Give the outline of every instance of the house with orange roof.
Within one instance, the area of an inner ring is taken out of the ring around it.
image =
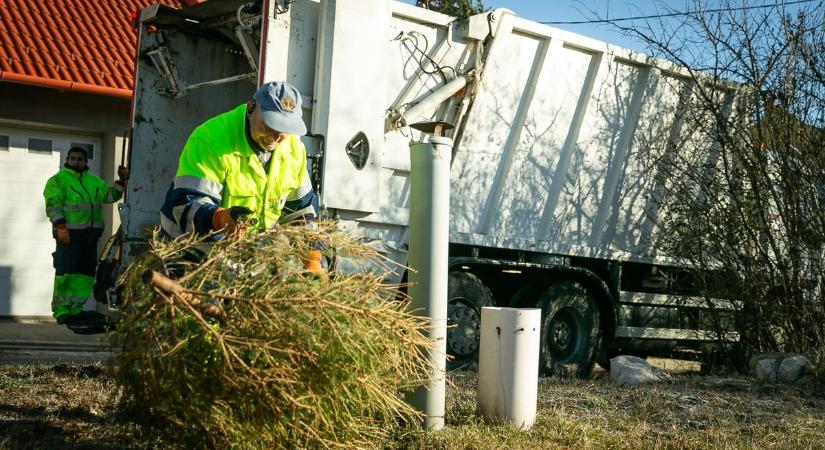
[[[55,248],[42,194],[46,180],[60,170],[69,147],[80,146],[88,150],[90,171],[111,183],[126,151],[133,83],[137,32],[135,22],[139,10],[159,0],[55,0],[43,1],[21,0],[0,0],[0,317],[29,318],[51,317],[50,305],[54,272],[51,254]],[[107,227],[104,237],[110,236],[119,223],[114,205],[105,205],[104,214]],[[176,7],[197,3],[197,0],[161,0],[165,4]]]

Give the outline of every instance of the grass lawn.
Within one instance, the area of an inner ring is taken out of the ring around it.
[[[540,379],[537,423],[529,432],[520,432],[506,426],[488,426],[476,414],[475,373],[456,373],[449,376],[447,429],[436,433],[409,431],[397,433],[391,441],[375,443],[377,448],[459,449],[516,448],[789,448],[825,448],[825,387],[816,385],[797,387],[760,384],[744,378],[704,377],[692,372],[674,373],[669,379],[654,386],[635,388],[615,387],[603,371],[588,380]],[[0,365],[0,448],[73,448],[106,449],[174,447],[174,438],[159,437],[135,423],[117,405],[118,389],[105,367],[84,365]]]

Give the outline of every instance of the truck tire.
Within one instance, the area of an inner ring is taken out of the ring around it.
[[[541,375],[585,378],[591,373],[600,348],[601,336],[598,307],[591,293],[578,282],[561,282],[550,286],[544,291],[538,302],[537,306],[542,309],[539,368]]]
[[[471,368],[477,363],[480,338],[481,308],[487,306],[495,306],[492,294],[479,278],[471,273],[458,271],[450,271],[448,282],[448,310],[447,353],[453,358],[447,362],[447,370],[453,370],[464,368]]]

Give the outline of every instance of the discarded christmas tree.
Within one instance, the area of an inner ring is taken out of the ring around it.
[[[327,225],[316,230],[288,227],[263,233],[236,234],[212,244],[204,254],[195,249],[205,247],[202,240],[151,240],[149,249],[124,272],[122,315],[113,343],[119,348],[118,377],[124,389],[124,401],[135,410],[145,411],[147,416],[174,426],[182,442],[215,447],[301,448],[366,446],[390,432],[400,423],[417,423],[415,411],[403,400],[404,391],[416,384],[426,375],[426,363],[420,351],[430,343],[420,332],[424,320],[408,313],[406,299],[399,296],[397,286],[388,285],[375,272],[321,278],[303,272],[300,255],[306,254],[312,244],[323,242],[326,254],[342,255],[380,267],[381,259],[371,248]]]

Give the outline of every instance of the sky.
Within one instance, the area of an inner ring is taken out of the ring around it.
[[[483,4],[488,9],[507,8],[514,11],[518,16],[538,22],[553,22],[584,21],[609,18],[613,19],[692,11],[696,8],[697,0],[481,0]],[[547,25],[563,29],[632,50],[651,55],[651,51],[644,42],[632,36],[624,35],[609,24],[595,23],[573,24],[560,24],[548,23]],[[719,0],[698,0],[704,11],[725,7],[723,5],[738,6],[747,5],[754,8],[755,13],[753,17],[760,18],[763,11],[771,14],[772,17],[780,17],[776,8],[764,8],[768,6],[783,5],[786,12],[792,15],[796,14],[800,9],[821,8],[821,0],[734,0],[730,2]],[[685,18],[681,17],[667,17],[660,19],[666,24],[666,28],[676,27]],[[655,20],[637,20],[635,21],[621,21],[621,25],[628,27],[633,26],[634,22],[641,27],[651,23],[656,28]],[[401,0],[413,4],[416,0]]]
[[[507,8],[512,10],[519,16],[538,22],[583,21],[604,18],[612,19],[653,15],[678,11],[682,12],[695,10],[696,0],[482,0],[483,5],[488,9]],[[554,27],[560,28],[626,48],[644,53],[650,53],[644,43],[630,36],[625,36],[608,24],[547,24]],[[787,11],[793,14],[801,8],[810,8],[822,3],[817,0],[743,0],[728,3],[735,6],[748,5],[759,11],[763,10],[760,6],[767,5],[784,4]],[[700,0],[703,9],[719,8],[727,3],[719,0]],[[661,19],[675,25],[683,18],[677,17]],[[633,21],[621,21],[622,26],[632,26]],[[645,20],[637,20],[638,25],[644,25]],[[416,0],[401,0],[413,4]]]
[[[485,7],[490,9],[505,8],[513,10],[518,16],[539,22],[552,21],[572,21],[591,20],[596,15],[614,18],[656,14],[656,5],[666,4],[676,10],[685,10],[687,0],[637,0],[629,1],[591,0],[587,1],[579,0],[481,0]],[[642,52],[646,50],[645,45],[639,41],[623,35],[605,24],[582,24],[578,25],[566,24],[550,24],[550,26],[560,28],[626,48]],[[401,0],[413,4],[416,0]]]
[[[507,8],[513,10],[517,15],[537,22],[554,21],[571,21],[592,20],[596,14],[602,17],[609,17],[614,18],[656,14],[656,5],[663,2],[647,0],[624,1],[592,0],[586,2],[579,0],[483,0],[484,5],[492,9],[501,8]],[[550,26],[560,28],[610,43],[622,47],[643,52],[646,50],[645,45],[639,41],[623,35],[606,24],[551,24]],[[684,10],[686,6],[684,1],[670,1],[666,3],[673,9]]]

